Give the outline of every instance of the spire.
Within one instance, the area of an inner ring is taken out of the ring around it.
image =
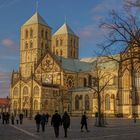
[[[53,34],[56,35],[65,34],[69,34],[77,36],[69,26],[66,22],[65,20],[65,23]]]
[[[28,20],[27,20],[23,26],[33,24],[41,24],[47,26],[48,26],[48,25],[44,19],[42,18],[38,12],[37,12]]]
[[[38,0],[36,2],[36,14],[38,11]]]

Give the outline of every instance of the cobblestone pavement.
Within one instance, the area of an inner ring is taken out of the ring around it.
[[[64,138],[63,128],[61,126],[60,129],[60,135],[57,139],[62,140],[66,139],[71,140],[140,140],[140,119],[139,121],[138,119],[136,124],[134,124],[133,120],[129,119],[107,119],[107,123],[106,127],[102,127],[102,128],[94,126],[95,122],[95,119],[91,118],[89,118],[88,123],[88,125],[90,132],[85,132],[87,131],[81,132],[80,129],[80,118],[71,118],[71,126],[69,130],[68,131],[68,138]],[[49,123],[46,127],[46,131],[45,132],[41,132],[41,130],[38,134],[36,131],[36,128],[34,120],[31,120],[25,119],[23,125],[4,125],[0,124],[0,140],[52,140],[56,139],[54,133],[52,126],[50,125],[50,121]]]

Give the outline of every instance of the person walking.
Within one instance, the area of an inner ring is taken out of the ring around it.
[[[13,113],[12,112],[11,119],[11,124],[14,125],[15,117]]]
[[[19,124],[19,117],[17,115],[15,116],[16,124]]]
[[[39,111],[35,116],[36,125],[37,131],[38,133],[40,130],[40,128],[41,116],[39,113]]]
[[[45,130],[46,119],[46,115],[43,113],[41,116],[41,122],[42,132],[46,131]]]
[[[56,110],[54,115],[52,117],[51,121],[51,125],[53,125],[56,138],[59,137],[59,127],[61,124],[61,116],[59,115],[57,110]]]
[[[64,131],[65,136],[63,137],[67,137],[67,129],[69,128],[70,124],[70,117],[66,111],[65,111],[63,116],[62,117],[62,122],[64,130]]]
[[[48,124],[49,118],[50,116],[47,112],[45,116],[46,116],[46,126]]]
[[[82,114],[81,123],[81,132],[83,132],[83,127],[85,126],[86,131],[89,132],[87,125],[87,119],[86,112],[84,112],[83,116]]]
[[[19,119],[21,125],[23,122],[23,114],[21,113],[19,115]]]

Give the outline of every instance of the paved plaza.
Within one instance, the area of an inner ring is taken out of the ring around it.
[[[71,118],[71,126],[69,130],[68,131],[68,138],[64,138],[63,128],[61,126],[60,129],[60,134],[59,138],[55,138],[53,128],[50,124],[50,121],[49,123],[46,127],[46,131],[45,132],[41,132],[41,130],[38,134],[36,131],[36,128],[34,120],[31,120],[25,119],[23,125],[14,125],[8,124],[10,125],[4,125],[0,124],[0,140],[52,140],[57,139],[62,140],[66,139],[71,140],[140,140],[140,120],[137,120],[137,122],[135,125],[132,119],[107,119],[108,126],[107,124],[106,127],[99,128],[101,127],[96,127],[94,126],[95,122],[95,119],[91,118],[88,119],[88,125],[90,132],[85,132],[87,131],[81,132],[80,129],[80,118]]]

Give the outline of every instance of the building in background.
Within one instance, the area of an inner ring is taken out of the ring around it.
[[[7,96],[7,98],[0,98],[0,113],[5,112],[10,112],[10,100]]]

